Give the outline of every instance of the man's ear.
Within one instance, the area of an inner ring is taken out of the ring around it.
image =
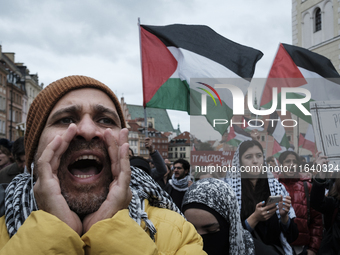
[[[188,175],[189,173],[189,169],[185,169],[185,174]]]

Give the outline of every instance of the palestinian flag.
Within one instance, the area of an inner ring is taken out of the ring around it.
[[[192,145],[191,151],[196,151],[195,144],[193,142]]]
[[[283,146],[279,146],[281,145],[274,139],[274,143],[272,153],[272,157],[273,155],[275,159],[276,158],[279,157],[282,152],[287,151],[287,148]]]
[[[303,104],[305,108],[309,111],[309,102],[311,101],[321,101],[338,100],[340,96],[340,77],[329,59],[323,56],[300,47],[284,44],[280,44],[265,85],[260,105],[265,108],[269,109],[272,104],[272,88],[274,87],[278,88],[278,110],[281,106],[281,87],[299,87],[307,89],[311,94],[311,100]],[[287,110],[292,113],[311,124],[312,124],[311,117],[302,113],[294,104],[287,104]],[[287,98],[292,99],[305,98],[305,94],[291,93],[287,93]]]
[[[280,147],[282,147],[286,148],[286,151],[290,146],[290,144],[286,135],[285,129],[284,128],[281,124],[281,120],[277,112],[275,110],[269,117],[269,119],[275,120],[279,120],[277,121],[270,121],[267,128],[267,131],[269,135],[273,136],[274,140],[277,142]],[[274,146],[272,147],[275,147],[275,143]]]
[[[228,125],[217,125],[215,129],[222,134],[226,131],[229,125],[229,121],[233,115],[231,93],[225,89],[214,89],[215,84],[210,84],[206,81],[197,82],[192,89],[189,84],[191,78],[234,78],[242,80],[240,87],[245,96],[249,85],[249,81],[253,76],[256,63],[263,55],[260,51],[238,44],[223,37],[207,26],[174,24],[175,25],[159,26],[140,25],[143,84],[143,106],[186,111],[192,115],[201,115],[201,106],[202,94],[208,94],[207,103],[207,112],[206,117],[212,126],[214,119],[228,119]]]
[[[315,157],[315,153],[316,147],[314,134],[313,127],[312,125],[309,125],[306,133],[300,133],[299,138],[299,142],[298,146],[306,149],[312,152]]]
[[[242,128],[234,124],[231,127],[230,125],[230,130],[227,137],[227,144],[229,144],[236,147],[243,141],[250,140],[252,140],[252,138],[250,134],[242,129]]]
[[[260,120],[256,119],[250,119],[244,116],[242,116],[243,118],[244,128],[242,128],[246,131],[256,130],[261,131],[263,131],[264,130],[264,125]],[[261,126],[262,124],[263,126]]]

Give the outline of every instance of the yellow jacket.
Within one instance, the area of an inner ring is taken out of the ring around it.
[[[149,234],[143,229],[146,229],[144,220],[140,226],[133,220],[129,216],[127,209],[120,211],[110,219],[103,220],[93,225],[88,232],[81,237],[66,224],[54,216],[41,210],[33,212],[26,220],[15,235],[10,239],[8,235],[4,217],[0,218],[0,255],[12,255],[25,254],[29,255],[48,254],[65,254],[69,255],[82,254],[94,255],[105,254],[118,254],[137,255],[162,254],[167,255],[174,254],[178,255],[183,254],[189,254],[200,255],[206,254],[202,249],[203,244],[202,239],[196,231],[192,224],[188,222],[179,214],[170,210],[153,207],[149,205],[147,200],[145,200],[145,211],[157,230],[155,237],[155,242],[150,238]]]

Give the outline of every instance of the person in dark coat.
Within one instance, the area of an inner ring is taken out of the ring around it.
[[[330,187],[329,186],[330,179],[328,177],[329,173],[322,171],[317,173],[314,179],[313,186],[311,192],[310,202],[312,207],[316,210],[320,212],[324,215],[325,223],[325,231],[319,250],[319,254],[328,255],[339,254],[340,248],[340,209],[339,211],[340,203],[340,173],[338,172],[332,177],[335,178],[334,184]],[[323,170],[327,167],[328,160],[326,156],[321,156],[319,151],[315,162],[316,165],[321,165]],[[330,188],[327,196],[325,195],[326,187]]]
[[[11,151],[12,149],[12,142],[11,142],[7,139],[4,138],[0,139],[0,171],[6,167],[14,162]]]
[[[183,198],[185,193],[188,189],[188,188],[192,183],[189,173],[190,171],[190,163],[184,159],[179,159],[174,162],[174,169],[172,177],[164,189],[172,198],[176,205],[180,208],[181,208]]]
[[[13,143],[12,150],[12,154],[15,160],[15,162],[7,166],[3,169],[0,172],[0,183],[10,183],[14,177],[18,175],[19,174],[24,172],[25,164],[26,161],[25,158],[24,137],[20,137]]]
[[[315,255],[318,251],[321,243],[323,229],[322,222],[322,215],[318,212],[308,206],[306,195],[310,196],[312,185],[310,179],[299,173],[298,168],[299,164],[301,163],[298,154],[293,151],[285,151],[280,155],[279,160],[281,165],[290,169],[289,173],[284,171],[279,176],[279,182],[283,184],[288,192],[292,195],[292,205],[296,214],[295,222],[298,226],[299,234],[298,238],[291,245],[297,254],[311,254]],[[306,194],[305,184],[309,192]]]

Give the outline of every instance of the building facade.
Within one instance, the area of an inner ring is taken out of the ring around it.
[[[7,110],[6,112],[7,106],[7,95],[6,97],[7,89],[6,89],[8,70],[7,72],[6,67],[4,64],[0,63],[0,138],[6,138],[7,114]],[[1,45],[0,47],[0,57],[1,55]]]
[[[340,73],[340,0],[292,0],[292,44],[296,46],[302,47],[326,57],[330,59],[336,70]],[[301,155],[310,157],[312,153],[308,150],[302,148],[298,148],[298,138],[300,133],[306,133],[309,124],[293,115],[292,117],[298,121],[299,125],[294,128],[294,137],[296,138],[294,144],[296,151]]]
[[[128,141],[130,148],[134,151],[135,156],[140,156],[149,159],[149,152],[147,148],[145,148],[145,129],[140,124],[137,120],[127,120],[127,127],[129,131]],[[168,158],[168,140],[167,136],[156,130],[152,128],[148,128],[148,136],[152,141],[154,149],[158,151],[163,158],[164,159]],[[145,120],[139,120],[142,122]]]
[[[305,48],[329,58],[338,72],[340,72],[340,14],[340,2],[337,0],[292,0],[292,35],[293,45],[299,46]]]
[[[186,131],[175,137],[169,142],[168,155],[169,160],[172,162],[180,158],[182,158],[190,162],[191,150],[191,140],[190,133]]]
[[[2,48],[0,44],[0,138],[6,138],[12,141],[24,135],[26,119],[30,104],[43,87],[43,85],[38,86],[38,76],[29,74],[29,71],[24,64],[15,62],[15,53],[11,52],[2,52]],[[34,93],[30,95],[27,92],[27,87],[29,88],[34,87]]]

